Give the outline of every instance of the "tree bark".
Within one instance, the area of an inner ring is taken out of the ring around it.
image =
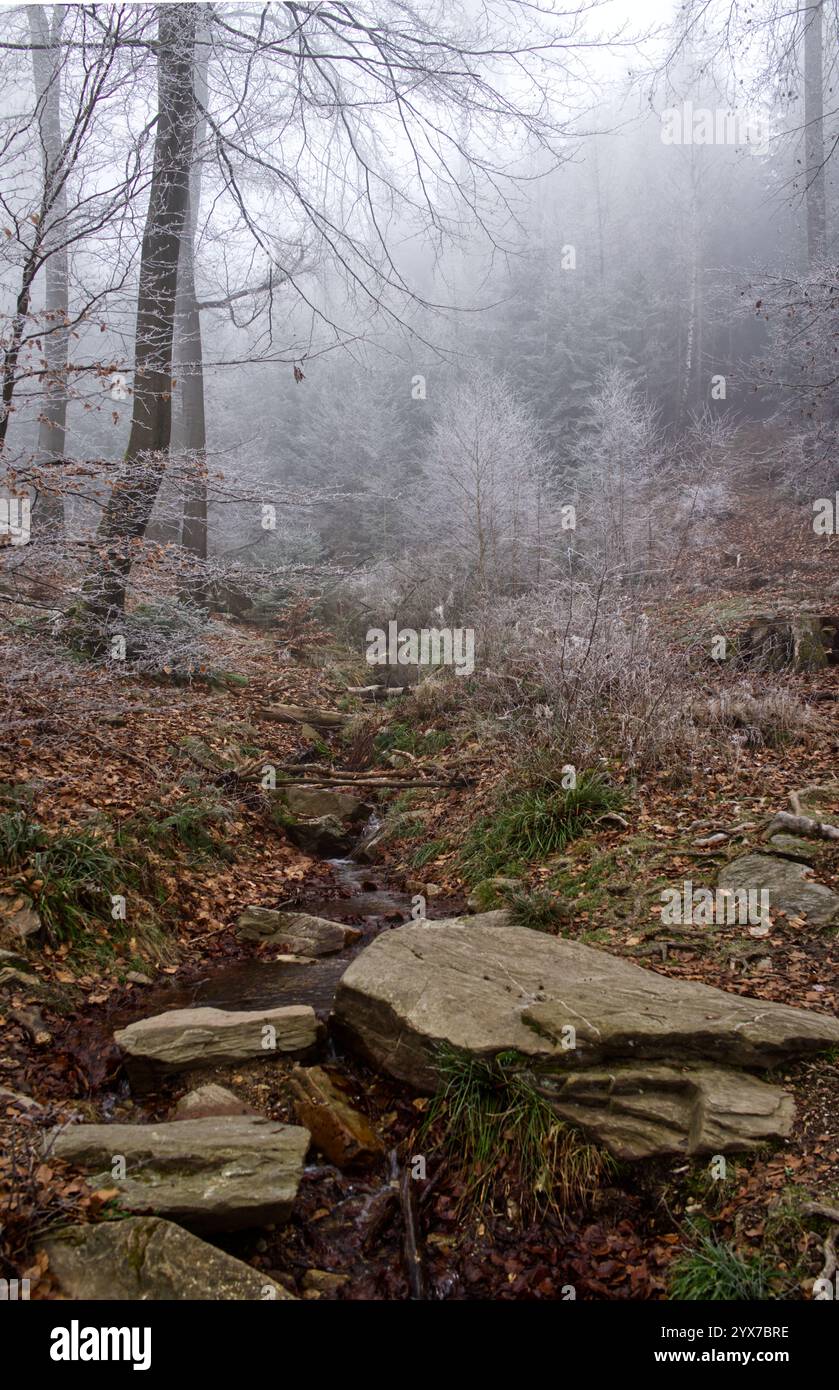
[[[143,538],[166,468],[171,435],[173,341],[179,253],[188,203],[195,120],[194,53],[198,6],[191,4],[158,6],[158,114],[151,190],[141,253],[135,350],[133,413],[124,467],[103,512],[98,531],[100,559],[85,584],[88,613],[107,625],[124,612],[127,583],[139,541]]]
[[[805,33],[804,54],[805,80],[805,150],[808,260],[811,271],[824,252],[826,245],[826,197],[824,131],[823,21],[823,0],[818,1],[804,10]]]
[[[62,169],[63,149],[61,126],[61,64],[60,35],[67,9],[55,4],[50,23],[44,7],[30,6],[28,16],[33,46],[32,56],[38,123],[43,159],[44,208],[49,209],[43,247],[46,260],[45,282],[43,356],[47,366],[35,464],[37,470],[48,470],[49,488],[41,493],[34,508],[35,536],[63,529],[64,513],[58,470],[50,466],[65,456],[69,330],[68,251],[66,241],[67,193],[66,178]]]
[[[193,153],[189,184],[189,201],[180,246],[175,324],[175,372],[179,385],[179,409],[176,414],[171,452],[185,457],[185,493],[183,513],[182,543],[185,549],[202,563],[207,557],[206,429],[201,321],[195,282],[195,240],[201,193],[202,171],[199,155],[207,120],[199,114],[196,121]],[[207,98],[208,47],[205,41],[197,49],[195,64],[195,92],[197,106],[205,107]],[[206,596],[206,580],[201,575],[187,578],[184,585],[185,595],[202,603]],[[202,26],[199,37],[206,39],[206,29]]]

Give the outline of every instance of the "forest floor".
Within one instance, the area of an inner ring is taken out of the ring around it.
[[[391,820],[376,864],[354,874],[299,851],[236,774],[210,773],[195,762],[196,740],[215,754],[287,765],[308,754],[300,728],[265,719],[265,706],[283,703],[345,709],[353,662],[322,633],[261,633],[229,621],[217,646],[218,667],[248,678],[216,688],[79,670],[77,684],[51,683],[49,673],[21,676],[6,717],[11,733],[0,778],[7,807],[25,793],[28,816],[53,837],[94,822],[131,848],[127,858],[142,869],[125,891],[133,907],[125,924],[91,918],[84,931],[19,949],[22,982],[11,977],[0,995],[0,1087],[37,1102],[26,1114],[0,1089],[3,1274],[31,1276],[34,1298],[57,1296],[38,1238],[57,1220],[95,1220],[108,1212],[109,1193],[93,1193],[65,1165],[39,1154],[44,1130],[66,1119],[163,1119],[187,1085],[168,1081],[152,1096],[132,1097],[111,1035],[115,1026],[185,1000],[234,1004],[246,997],[249,963],[268,955],[236,938],[235,921],[246,906],[302,905],[363,927],[363,941],[409,918],[410,893],[429,883],[428,914],[437,919],[463,910],[467,895],[459,852],[470,827],[492,808],[494,792],[508,771],[472,731],[441,717],[408,733],[397,701],[376,707],[362,738],[323,733],[309,753],[342,768],[387,770],[383,749],[406,749],[412,778],[465,779],[467,786],[411,789],[399,804],[411,813]],[[583,1212],[520,1214],[520,1194],[505,1179],[502,1155],[492,1203],[463,1216],[464,1179],[456,1164],[440,1163],[419,1201],[428,1285],[433,1297],[559,1298],[570,1283],[579,1298],[665,1298],[669,1269],[700,1217],[715,1234],[771,1259],[780,1296],[798,1297],[823,1263],[823,1230],[800,1214],[802,1202],[839,1200],[839,1074],[834,1057],[791,1065],[780,1077],[797,1101],[795,1133],[780,1148],[730,1162],[727,1180],[711,1184],[702,1163],[666,1162],[619,1166]],[[687,879],[709,884],[722,861],[757,844],[761,827],[795,789],[836,779],[839,667],[784,681],[818,712],[820,736],[779,746],[709,745],[689,768],[664,768],[626,784],[625,827],[603,826],[574,840],[562,855],[531,867],[530,888],[549,887],[574,907],[570,935],[665,974],[828,1013],[839,1012],[839,940],[836,933],[776,915],[761,966],[738,954],[742,929],[719,927],[711,944],[644,954],[647,927],[657,920],[662,886]],[[806,515],[791,559],[789,528],[758,489],[715,531],[713,547],[684,553],[675,579],[650,589],[648,611],[671,633],[674,662],[686,638],[737,628],[780,604],[830,611],[839,601],[834,538],[814,537]],[[226,1237],[225,1246],[299,1294],[310,1268],[348,1275],[327,1297],[407,1298],[398,1222],[367,1220],[389,1178],[387,1160],[349,1176],[318,1159],[307,1168],[292,1220],[280,1230]],[[338,1049],[329,1062],[382,1135],[387,1149],[412,1154],[428,1103]],[[261,1113],[292,1119],[287,1064],[271,1061],[224,1078]],[[0,885],[2,912],[8,917],[41,889],[36,862],[26,878],[8,865]],[[818,878],[839,890],[839,850],[828,843],[818,849]],[[700,836],[748,825],[722,846],[696,847]],[[751,684],[771,690],[778,677],[755,675]],[[380,793],[379,816],[397,794]],[[14,664],[12,638],[2,659]]]

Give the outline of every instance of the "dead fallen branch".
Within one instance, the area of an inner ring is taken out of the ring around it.
[[[415,1202],[410,1167],[406,1164],[402,1171],[399,1186],[400,1203],[403,1221],[403,1251],[412,1299],[422,1301],[427,1298],[426,1281],[419,1241]]]
[[[767,827],[767,835],[779,831],[807,838],[814,838],[835,841],[839,840],[839,828],[803,815],[790,813],[781,811],[777,813]]]
[[[277,722],[293,723],[302,725],[307,724],[314,728],[330,729],[343,728],[350,720],[351,716],[341,712],[316,708],[290,705],[265,706],[260,713],[263,718]]]

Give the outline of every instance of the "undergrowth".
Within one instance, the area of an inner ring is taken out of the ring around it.
[[[457,1169],[464,1185],[461,1206],[480,1210],[497,1198],[513,1199],[522,1213],[531,1213],[543,1205],[559,1215],[585,1204],[612,1163],[607,1155],[582,1141],[574,1130],[561,1122],[521,1069],[521,1060],[515,1052],[506,1052],[489,1059],[477,1058],[443,1045],[436,1056],[440,1086],[429,1107],[423,1127],[424,1136],[441,1127],[439,1143]]]
[[[712,1236],[694,1229],[692,1235],[695,1243],[674,1261],[671,1267],[668,1293],[669,1299],[683,1301],[766,1301],[775,1297],[772,1284],[778,1273],[760,1254],[742,1255],[731,1244],[719,1241]]]
[[[623,802],[622,793],[598,773],[580,775],[575,788],[562,789],[550,784],[513,793],[507,787],[499,797],[495,811],[472,827],[463,846],[462,859],[465,878],[471,885],[494,875],[516,873],[535,860],[544,860],[562,851],[568,843],[588,827],[601,815],[617,809]]]

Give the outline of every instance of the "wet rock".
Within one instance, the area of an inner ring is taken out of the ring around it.
[[[350,1283],[349,1275],[314,1269],[309,1269],[303,1276],[303,1288],[308,1293],[316,1293],[320,1296],[334,1296],[344,1287]]]
[[[265,943],[288,950],[291,954],[313,957],[334,953],[360,939],[361,933],[358,929],[301,912],[285,912],[255,907],[246,909],[237,922],[237,935],[244,940]]]
[[[286,834],[293,844],[307,854],[324,858],[342,857],[348,854],[352,847],[355,839],[355,832],[334,816],[324,816],[309,820],[299,820],[285,826]]]
[[[115,1201],[123,1212],[157,1214],[201,1231],[228,1231],[282,1222],[289,1216],[301,1177],[310,1138],[307,1130],[256,1116],[229,1116],[179,1120],[147,1125],[115,1124],[81,1124],[54,1131],[46,1139],[45,1155],[60,1158],[84,1172],[96,1188],[118,1189]],[[121,1158],[124,1162],[124,1177],[115,1177]]]
[[[189,1092],[177,1102],[172,1118],[176,1120],[195,1119],[217,1116],[254,1114],[253,1109],[232,1092],[212,1082]]]
[[[276,797],[285,804],[294,816],[312,819],[329,817],[353,823],[367,819],[373,808],[361,798],[348,792],[321,787],[287,786],[277,790]]]
[[[598,1074],[631,1064],[654,1063],[679,1070],[679,1076],[649,1073],[639,1115],[647,1103],[652,1117],[645,1136],[650,1152],[689,1152],[712,1134],[731,1147],[752,1147],[765,1119],[767,1134],[782,1138],[788,1130],[789,1109],[780,1092],[754,1091],[747,1077],[698,1076],[695,1067],[765,1067],[839,1044],[839,1021],[813,1012],[736,996],[699,983],[671,979],[589,946],[511,926],[507,913],[491,913],[469,918],[411,924],[381,936],[357,956],[343,976],[336,995],[334,1016],[337,1029],[381,1069],[421,1091],[433,1091],[437,1084],[436,1056],[441,1045],[483,1058],[506,1052],[517,1054],[522,1066],[558,1089],[573,1074],[590,1073],[574,1100],[580,1127],[596,1137],[606,1134],[610,1115],[618,1113],[626,1132],[628,1102],[616,1100]],[[625,1073],[628,1096],[643,1076]],[[737,1106],[742,1105],[742,1125],[738,1131]]]
[[[380,824],[372,824],[362,835],[360,839],[353,848],[353,858],[357,863],[365,865],[372,864],[376,862],[380,848],[386,834],[386,828]]]
[[[232,1012],[210,1007],[176,1010],[137,1021],[114,1033],[116,1041],[138,1074],[150,1069],[166,1072],[174,1072],[214,1064],[233,1064],[260,1058],[265,1059],[276,1053],[300,1053],[314,1045],[317,1035],[317,1021],[313,1009],[307,1005],[292,1005],[278,1008]]]
[[[169,1221],[153,1217],[136,1217],[114,1222],[70,1227],[41,1243],[49,1258],[49,1267],[66,1297],[73,1300],[169,1301],[292,1300],[294,1296],[273,1279]]]
[[[324,1070],[318,1067],[296,1069],[292,1074],[290,1085],[295,1098],[296,1119],[310,1131],[314,1143],[337,1167],[342,1168],[383,1153],[383,1146],[365,1116],[353,1107]]]
[[[811,925],[829,925],[839,916],[839,896],[830,889],[814,880],[809,865],[787,858],[755,853],[741,856],[723,867],[718,876],[717,887],[731,892],[767,889],[770,912],[781,911],[788,917],[805,917]]]

